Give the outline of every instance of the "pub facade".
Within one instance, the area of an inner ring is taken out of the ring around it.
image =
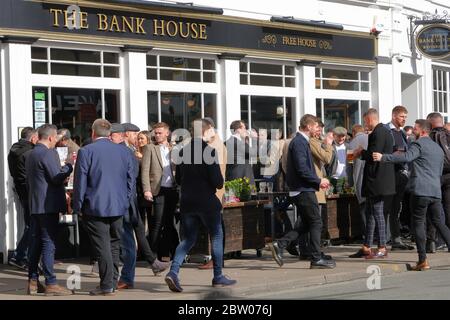
[[[12,179],[9,174],[7,156],[10,146],[17,141],[21,128],[49,123],[70,129],[75,140],[80,143],[90,135],[90,127],[95,118],[105,118],[112,122],[133,122],[144,131],[160,120],[168,123],[172,130],[188,128],[192,120],[202,117],[212,117],[223,140],[229,136],[229,125],[233,120],[242,119],[252,128],[278,129],[281,137],[285,138],[296,132],[301,116],[308,112],[321,117],[327,128],[342,126],[351,129],[352,125],[362,122],[362,114],[371,106],[378,108],[383,121],[389,121],[392,107],[399,104],[408,106],[410,123],[434,110],[441,112],[449,119],[449,89],[450,55],[437,58],[420,53],[416,47],[427,44],[411,37],[412,17],[421,16],[427,11],[449,9],[442,1],[416,1],[414,6],[407,6],[408,1],[308,1],[307,5],[295,4],[292,9],[292,1],[278,1],[277,7],[268,1],[259,1],[257,11],[249,0],[232,9],[221,9],[219,1],[198,1],[196,5],[169,2],[109,0],[105,1],[33,0],[3,0],[0,5],[0,169],[0,249],[5,263],[8,251],[14,249],[21,232],[21,218],[15,205]],[[443,24],[443,39],[448,39],[448,25]]]

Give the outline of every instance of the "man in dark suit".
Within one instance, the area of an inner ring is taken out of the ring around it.
[[[26,160],[27,185],[29,192],[28,196],[31,218],[31,236],[29,260],[29,275],[28,294],[45,293],[48,295],[68,295],[72,292],[58,285],[53,268],[54,262],[55,244],[59,219],[59,213],[67,212],[64,183],[70,175],[73,169],[71,164],[67,164],[62,167],[57,153],[54,149],[57,141],[57,129],[55,125],[45,124],[38,129],[38,133],[39,141]],[[46,289],[39,282],[38,264],[41,258],[42,253],[42,263],[46,285]]]
[[[287,164],[287,182],[290,192],[291,201],[296,205],[301,218],[302,223],[297,225],[295,229],[289,232],[279,239],[269,244],[273,257],[280,267],[283,265],[281,250],[288,247],[292,242],[297,240],[300,234],[310,232],[310,244],[311,260],[310,269],[323,268],[335,268],[336,264],[330,256],[324,256],[320,250],[320,244],[322,225],[322,221],[319,206],[315,192],[321,189],[325,189],[329,187],[329,181],[325,178],[320,179],[317,175],[313,163],[313,158],[308,141],[316,134],[318,126],[318,120],[314,115],[306,114],[301,118],[299,131],[293,140],[289,144]]]
[[[365,244],[357,253],[350,255],[351,258],[358,258],[362,257],[371,258],[382,258],[387,255],[386,244],[386,237],[384,213],[384,203],[385,197],[395,194],[395,176],[394,165],[391,163],[384,163],[374,162],[372,156],[374,152],[389,154],[393,153],[393,146],[394,140],[391,133],[379,120],[378,112],[375,108],[371,108],[364,113],[364,119],[365,125],[371,132],[368,137],[368,149],[364,151],[361,147],[354,150],[354,157],[361,157],[365,162],[362,189],[362,196],[367,198],[366,217]],[[371,247],[374,239],[375,223],[378,231],[378,251],[372,252]]]
[[[21,133],[21,138],[17,143],[13,144],[8,155],[8,164],[10,172],[14,182],[14,189],[21,205],[25,224],[23,234],[12,257],[8,260],[8,264],[15,266],[22,269],[27,269],[27,256],[30,240],[30,214],[28,202],[28,193],[26,183],[26,174],[25,163],[28,156],[39,138],[36,130],[30,127],[25,127]]]
[[[440,218],[442,207],[441,177],[444,159],[444,154],[442,150],[429,136],[431,129],[431,124],[426,120],[420,119],[415,121],[414,132],[416,137],[416,141],[412,143],[406,153],[398,154],[389,154],[373,153],[373,160],[389,163],[407,163],[412,162],[411,177],[410,181],[412,192],[410,203],[414,227],[419,260],[412,270],[417,271],[428,270],[430,267],[427,261],[426,250],[426,237],[425,222],[428,214],[432,223],[442,236],[448,247],[450,247],[450,230]]]
[[[250,161],[251,157],[256,153],[256,145],[250,148],[249,144],[245,141],[248,135],[245,123],[239,119],[231,123],[230,128],[232,135],[225,143],[227,150],[227,156],[226,179],[227,181],[247,177],[252,185],[255,185],[253,170]]]
[[[215,133],[207,120],[196,120],[194,124],[194,138],[180,151],[176,171],[176,179],[181,188],[180,208],[181,212],[181,226],[185,237],[177,247],[170,271],[166,276],[165,280],[171,291],[176,292],[183,291],[178,278],[179,270],[186,256],[194,245],[196,241],[200,224],[206,226],[211,239],[214,276],[211,285],[220,287],[233,285],[237,282],[228,278],[222,274],[223,254],[223,234],[221,220],[222,205],[216,194],[217,189],[222,189],[224,182],[220,169],[219,162],[215,149],[206,144]]]
[[[75,172],[74,187],[74,203],[73,207],[75,212],[81,212],[95,255],[98,259],[100,280],[100,287],[90,292],[91,295],[113,295],[117,286],[119,271],[120,238],[122,226],[122,218],[128,211],[136,178],[133,169],[133,164],[127,150],[122,146],[114,144],[109,138],[112,125],[107,120],[98,119],[92,124],[92,138],[94,142],[80,149],[78,154]]]

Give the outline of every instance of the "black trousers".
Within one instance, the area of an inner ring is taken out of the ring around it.
[[[175,212],[178,201],[178,192],[173,188],[167,188],[161,187],[159,194],[154,198],[153,210],[149,227],[150,248],[157,254],[159,258],[169,256],[173,257],[177,246],[179,242],[179,237],[175,225]]]
[[[301,219],[301,223],[297,224],[293,230],[289,232],[279,239],[277,241],[281,248],[285,248],[289,246],[290,243],[296,241],[300,236],[309,232],[309,246],[312,260],[317,261],[321,259],[320,243],[322,227],[322,219],[320,213],[319,205],[316,197],[315,192],[303,192],[292,198],[292,202],[296,205]]]
[[[145,225],[140,218],[138,218],[136,223],[132,225],[135,232],[136,240],[138,245],[138,249],[140,252],[142,256],[142,258],[150,264],[154,264],[152,263],[156,260],[156,256],[155,254],[151,249],[150,245],[146,237],[145,232]]]
[[[119,274],[120,239],[123,220],[123,216],[117,217],[96,217],[88,215],[83,215],[83,221],[84,223],[93,247],[94,255],[98,258],[100,281],[100,288],[104,291],[111,291],[115,289],[117,285]]]
[[[450,228],[450,184],[446,184],[442,186],[442,202],[443,210],[445,218],[445,222],[446,226]],[[437,231],[432,222],[428,220],[427,223],[427,240],[430,241],[437,241]]]
[[[419,257],[419,262],[423,262],[426,258],[426,228],[425,226],[427,217],[429,220],[437,230],[449,247],[450,247],[450,230],[443,222],[440,217],[442,206],[441,199],[426,197],[412,195],[410,205],[415,233],[417,249]]]
[[[384,215],[386,227],[386,235],[387,241],[391,240],[393,244],[394,243],[401,243],[400,218],[400,214],[406,186],[408,181],[408,176],[404,174],[400,171],[395,171],[396,190],[396,194],[389,196],[384,197]]]

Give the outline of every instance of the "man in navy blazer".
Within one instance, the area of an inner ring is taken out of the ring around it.
[[[281,267],[283,264],[281,253],[281,249],[286,248],[294,241],[298,239],[299,235],[308,232],[310,233],[311,269],[320,268],[335,268],[335,263],[330,256],[323,255],[320,250],[320,241],[322,226],[322,221],[317,198],[315,192],[320,189],[325,189],[329,187],[329,181],[324,178],[320,179],[317,175],[313,163],[313,159],[309,144],[309,139],[317,132],[318,120],[314,115],[306,114],[301,118],[299,131],[293,140],[289,144],[287,164],[287,182],[290,192],[291,201],[296,205],[302,219],[302,223],[297,227],[269,245],[275,260]]]
[[[59,157],[55,149],[57,133],[57,127],[49,124],[45,124],[38,129],[39,140],[35,147],[30,153],[26,160],[25,164],[27,175],[27,187],[29,191],[28,198],[31,217],[31,235],[29,261],[29,275],[28,294],[33,295],[37,293],[46,293],[46,295],[69,295],[71,292],[57,284],[53,268],[54,263],[55,243],[59,220],[59,213],[67,212],[64,183],[72,171],[72,164],[67,164],[61,167]],[[41,253],[46,286],[41,285],[39,281],[38,264],[41,258]]]
[[[91,295],[113,295],[117,286],[119,271],[120,237],[121,233],[123,216],[128,212],[130,201],[135,183],[135,177],[133,164],[126,149],[110,141],[111,124],[105,119],[97,119],[92,126],[92,136],[93,142],[79,150],[75,171],[74,190],[74,211],[82,213],[85,225],[91,240],[94,252],[98,259],[99,265],[100,287],[90,292]]]

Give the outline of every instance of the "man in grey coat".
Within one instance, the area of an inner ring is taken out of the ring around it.
[[[441,221],[440,216],[442,208],[441,197],[441,179],[444,157],[443,151],[429,136],[431,129],[431,124],[426,120],[420,119],[415,121],[414,132],[417,140],[411,144],[407,152],[402,154],[387,154],[373,153],[373,160],[394,163],[399,163],[412,162],[411,178],[410,179],[412,193],[410,205],[413,218],[413,225],[415,230],[417,250],[419,256],[419,260],[416,266],[412,267],[412,270],[419,271],[430,269],[429,265],[426,258],[426,236],[425,223],[427,214],[430,214],[430,219],[449,247],[450,243],[450,229]]]

